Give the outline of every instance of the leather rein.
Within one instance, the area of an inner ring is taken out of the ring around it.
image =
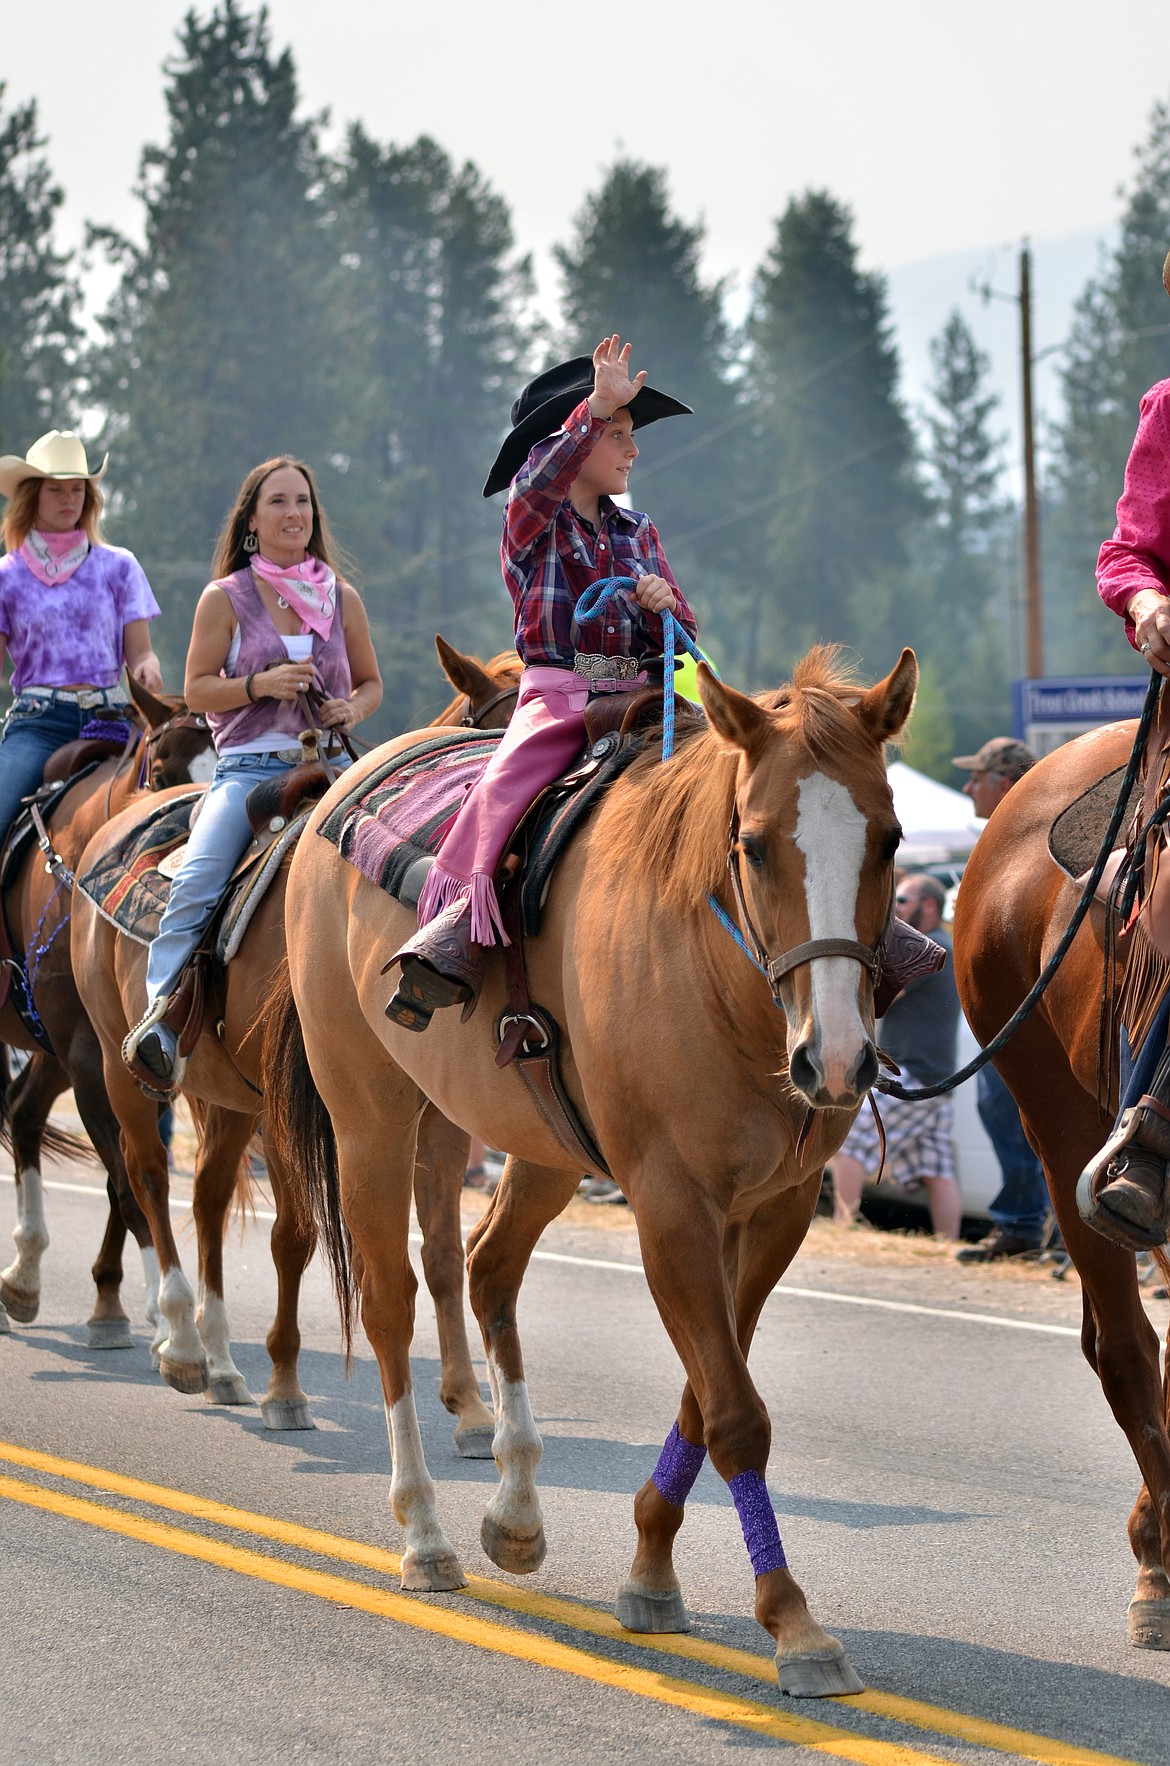
[[[738,806],[733,803],[729,824],[727,866],[737,909],[750,953],[767,980],[776,1006],[783,1009],[779,986],[780,981],[795,969],[822,958],[843,957],[857,961],[866,969],[872,981],[876,980],[889,939],[893,915],[892,899],[882,935],[877,945],[872,947],[852,939],[831,937],[808,940],[791,948],[777,957],[770,957],[751,917],[741,881],[738,859],[741,850]]]
[[[495,709],[510,699],[517,698],[520,690],[518,683],[498,692],[476,710],[470,695],[465,695],[467,702],[467,709],[459,721],[459,727],[470,728],[480,730],[484,729],[484,719]]]

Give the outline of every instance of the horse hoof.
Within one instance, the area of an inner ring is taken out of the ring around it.
[[[531,1573],[538,1569],[545,1558],[547,1547],[543,1526],[539,1525],[532,1533],[525,1535],[506,1532],[486,1513],[481,1526],[481,1545],[487,1556],[501,1569],[513,1574],[522,1575]]]
[[[90,1319],[87,1324],[87,1340],[89,1348],[99,1350],[113,1350],[128,1349],[134,1346],[129,1321],[125,1318],[95,1318]]]
[[[40,1296],[24,1293],[10,1286],[8,1282],[0,1278],[0,1301],[12,1319],[19,1323],[32,1323],[38,1314]]]
[[[640,1589],[627,1581],[619,1590],[615,1605],[615,1616],[624,1629],[636,1633],[665,1634],[690,1632],[691,1625],[680,1590],[653,1591]]]
[[[862,1692],[865,1686],[851,1666],[841,1645],[837,1645],[832,1649],[783,1656],[777,1651],[776,1664],[780,1691],[793,1697],[822,1697],[846,1695]]]
[[[1170,1599],[1135,1599],[1130,1602],[1128,1612],[1129,1638],[1132,1647],[1150,1649],[1170,1649]]]
[[[159,1372],[164,1381],[175,1390],[186,1395],[200,1394],[206,1389],[208,1384],[206,1363],[198,1363],[172,1360],[164,1351],[160,1356],[158,1366]]]
[[[271,1431],[302,1431],[315,1430],[316,1426],[306,1398],[296,1399],[266,1399],[261,1401],[261,1414],[264,1428]]]
[[[408,1549],[402,1560],[401,1585],[402,1592],[449,1592],[463,1588],[468,1584],[458,1558],[453,1551],[447,1550],[423,1557]]]
[[[481,1460],[489,1460],[493,1458],[494,1425],[474,1425],[464,1429],[456,1428],[453,1437],[453,1442],[460,1456],[470,1459]]]
[[[208,1402],[217,1405],[236,1406],[251,1405],[254,1401],[241,1376],[237,1375],[209,1377],[204,1388]]]
[[[0,1304],[0,1334],[9,1334],[11,1331],[11,1325],[8,1313],[2,1304]]]

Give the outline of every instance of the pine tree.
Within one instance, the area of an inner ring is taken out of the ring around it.
[[[991,431],[999,397],[988,390],[989,358],[979,350],[963,317],[956,309],[930,347],[933,370],[929,407],[925,413],[927,498],[932,521],[920,536],[916,552],[921,567],[911,592],[917,615],[916,644],[936,673],[950,720],[950,735],[961,751],[972,752],[988,735],[1007,730],[1010,710],[1008,659],[1013,653],[1011,571],[1014,564],[1014,514],[999,488],[1002,438]],[[938,776],[952,784],[948,750]]]
[[[722,619],[727,616],[728,532],[705,531],[734,484],[732,457],[726,438],[736,399],[729,381],[731,342],[722,308],[723,284],[703,282],[700,265],[704,233],[701,223],[689,225],[671,212],[665,170],[626,159],[614,164],[574,217],[571,241],[553,248],[563,284],[559,356],[588,355],[603,336],[616,332],[634,345],[634,366],[647,368],[651,384],[692,406],[696,416],[657,425],[636,437],[643,454],[632,474],[632,497],[639,508],[649,508],[674,569],[699,617],[703,633],[713,632],[716,648],[723,649]]]
[[[437,628],[459,646],[491,654],[511,641],[511,612],[499,570],[500,509],[480,494],[512,398],[525,373],[529,332],[524,313],[533,289],[530,261],[517,257],[508,207],[470,163],[458,168],[434,141],[424,137],[408,147],[380,147],[354,126],[336,181],[337,240],[347,277],[341,301],[346,336],[343,447],[347,468],[338,506],[347,509],[346,531],[363,532],[363,510],[378,509],[377,528],[365,555],[367,600],[378,632],[394,719],[401,728],[432,715],[443,695],[430,643]]]
[[[741,519],[758,533],[761,565],[744,611],[744,673],[753,681],[773,680],[816,638],[844,641],[860,648],[868,666],[877,670],[895,654],[901,632],[891,626],[897,584],[907,565],[909,527],[922,508],[915,482],[913,437],[898,395],[899,360],[890,334],[884,279],[858,269],[850,212],[828,193],[813,191],[789,203],[756,281],[748,329],[747,383],[753,416],[749,454],[741,461]]]
[[[1046,644],[1050,668],[1071,672],[1132,671],[1134,661],[1123,643],[1109,641],[1113,617],[1103,609],[1095,592],[1095,565],[1099,546],[1112,532],[1127,458],[1136,427],[1141,396],[1153,383],[1170,376],[1170,316],[1159,275],[1170,236],[1170,103],[1155,103],[1146,140],[1136,151],[1136,173],[1122,219],[1120,241],[1080,296],[1062,363],[1064,414],[1055,432],[1046,538]]]
[[[121,280],[102,323],[105,339],[93,361],[93,391],[107,412],[119,534],[139,553],[169,614],[161,634],[171,673],[181,665],[194,595],[204,580],[215,537],[243,476],[258,461],[280,452],[303,456],[320,470],[327,505],[334,444],[332,276],[319,194],[323,176],[315,123],[298,121],[296,80],[290,53],[273,54],[265,11],[250,17],[235,0],[223,0],[205,21],[189,12],[181,28],[179,54],[167,67],[168,140],[143,152],[138,193],[146,209],[143,247],[108,234],[99,235],[122,268]]]
[[[77,316],[79,293],[71,268],[71,256],[54,250],[51,231],[64,194],[53,182],[47,160],[41,152],[47,142],[38,134],[35,100],[0,114],[0,451],[24,453],[36,438],[50,428],[73,428],[77,415],[77,352],[81,337]],[[0,107],[7,89],[0,81]]]

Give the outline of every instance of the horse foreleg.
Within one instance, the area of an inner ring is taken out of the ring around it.
[[[579,1181],[577,1174],[551,1170],[511,1158],[486,1212],[468,1239],[469,1290],[472,1307],[483,1334],[496,1417],[493,1451],[501,1481],[487,1507],[481,1527],[482,1548],[499,1567],[518,1575],[536,1570],[545,1557],[546,1543],[535,1476],[543,1450],[531,1409],[516,1318],[516,1302],[528,1261],[544,1227],[566,1206]]]
[[[210,1402],[229,1405],[251,1404],[253,1399],[232,1356],[223,1277],[223,1249],[227,1212],[240,1179],[242,1158],[258,1122],[256,1116],[213,1105],[207,1109],[194,1175],[193,1209],[197,1233],[199,1264],[199,1304],[196,1323],[206,1356],[207,1368],[206,1392]]]
[[[730,1237],[706,1190],[688,1182],[684,1170],[650,1166],[650,1160],[629,1178],[647,1278],[662,1320],[681,1358],[703,1422],[706,1446],[716,1471],[727,1482],[739,1516],[756,1581],[755,1616],[776,1641],[775,1659],[780,1689],[795,1696],[827,1696],[863,1690],[840,1645],[810,1615],[804,1595],[788,1568],[765,1480],[771,1434],[768,1413],[748,1373],[744,1345],[764,1300],[804,1234],[815,1201],[811,1179],[757,1209],[747,1231]]]
[[[619,1590],[614,1614],[628,1631],[657,1633],[687,1631],[690,1625],[673,1559],[674,1542],[683,1522],[687,1498],[706,1456],[703,1419],[689,1381],[684,1389],[677,1418],[654,1472],[635,1497],[634,1516],[639,1541],[628,1577]],[[790,1191],[772,1210],[778,1218],[764,1223],[754,1216],[749,1229],[730,1228],[724,1237],[724,1266],[735,1296],[736,1333],[746,1359],[762,1306],[804,1238],[820,1192],[820,1167],[799,1191]],[[761,1255],[746,1255],[758,1240]]]
[[[435,1307],[441,1358],[440,1398],[446,1409],[458,1419],[452,1440],[463,1458],[491,1459],[494,1427],[492,1414],[483,1402],[472,1365],[464,1314],[464,1262],[460,1206],[470,1138],[428,1103],[419,1125],[414,1176],[414,1197],[423,1240],[422,1260],[425,1279]]]
[[[1145,1484],[1129,1520],[1129,1540],[1138,1565],[1134,1597],[1129,1610],[1129,1639],[1140,1647],[1170,1648],[1170,1447],[1163,1386],[1158,1364],[1158,1338],[1143,1309],[1133,1254],[1109,1241],[1083,1222],[1075,1201],[1079,1173],[1099,1148],[1107,1130],[1093,1098],[1082,1088],[1048,1027],[1034,1020],[1009,1046],[998,1065],[1018,1104],[1031,1141],[1041,1155],[1058,1223],[1083,1287],[1082,1351],[1099,1378],[1106,1399],[1134,1454]]]
[[[42,1139],[52,1105],[69,1083],[55,1058],[37,1052],[10,1087],[7,1104],[11,1128],[17,1216],[12,1236],[17,1256],[0,1274],[0,1299],[11,1318],[22,1324],[32,1322],[38,1314],[41,1292],[41,1263],[50,1242],[45,1215],[41,1157]]]
[[[298,1320],[299,1296],[302,1278],[315,1248],[316,1234],[302,1222],[290,1199],[285,1173],[274,1146],[265,1142],[265,1157],[274,1193],[276,1217],[271,1236],[271,1250],[278,1281],[277,1310],[266,1340],[272,1367],[269,1385],[260,1407],[265,1428],[273,1431],[310,1430],[316,1427],[297,1372],[301,1339]]]

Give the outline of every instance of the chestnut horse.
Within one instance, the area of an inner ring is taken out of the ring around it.
[[[753,700],[698,669],[708,727],[684,734],[669,764],[647,751],[612,784],[594,818],[574,837],[550,884],[540,935],[527,945],[531,992],[562,1026],[563,1082],[634,1212],[649,1287],[688,1376],[677,1420],[656,1473],[635,1499],[638,1551],[618,1601],[618,1618],[633,1631],[688,1629],[671,1555],[703,1449],[732,1488],[756,1573],[756,1615],[773,1636],[781,1688],[810,1696],[860,1690],[840,1644],[815,1623],[785,1562],[765,1485],[771,1425],[745,1360],[762,1306],[807,1233],[824,1171],[877,1075],[871,975],[892,907],[893,861],[899,839],[883,750],[911,713],[918,665],[908,649],[888,678],[866,692],[844,677],[831,650],[817,649],[797,668],[792,686]],[[489,952],[482,998],[467,1024],[448,1010],[417,1036],[388,1021],[386,960],[413,928],[414,914],[371,885],[313,830],[354,773],[318,807],[292,865],[289,889],[289,989],[271,1014],[264,1055],[273,1135],[287,1175],[326,1236],[347,1324],[359,1289],[363,1325],[380,1364],[392,1458],[391,1505],[406,1534],[402,1587],[434,1591],[463,1585],[461,1561],[444,1534],[423,1455],[409,1371],[415,1285],[407,1252],[413,1128],[428,1103],[510,1155],[502,1182],[469,1244],[470,1300],[483,1334],[496,1412],[494,1454],[502,1478],[483,1519],[483,1549],[506,1571],[534,1571],[546,1551],[535,1473],[542,1452],[526,1388],[515,1310],[523,1273],[540,1233],[573,1196],[582,1172],[514,1075],[495,1066],[497,1020],[508,1002],[502,954]],[[712,894],[773,959],[769,985],[710,908]],[[741,879],[743,908],[734,905],[728,865]],[[415,738],[382,747],[379,760]]]
[[[169,1211],[166,1155],[158,1134],[158,1109],[127,1072],[120,1057],[122,1040],[143,1009],[146,948],[126,938],[79,891],[74,909],[73,960],[80,990],[104,1048],[106,1081],[122,1131],[131,1184],[148,1218],[161,1269],[160,1312],[152,1351],[164,1380],[181,1392],[206,1392],[213,1403],[248,1404],[252,1398],[233,1358],[224,1295],[222,1249],[227,1213],[239,1180],[242,1156],[265,1115],[260,1066],[262,1019],[284,957],[286,861],[261,902],[223,975],[222,996],[207,1010],[206,1025],[183,1075],[182,1090],[201,1105],[202,1133],[195,1171],[193,1209],[198,1242],[199,1310],[181,1264]],[[464,1282],[460,1198],[469,1138],[432,1111],[423,1125],[419,1140],[418,1212],[424,1238],[424,1262],[439,1321],[443,1367],[440,1398],[457,1417],[456,1445],[466,1457],[490,1457],[491,1417],[481,1398],[471,1362],[463,1311]],[[297,1370],[300,1342],[297,1315],[300,1285],[316,1236],[286,1204],[280,1153],[266,1141],[265,1152],[277,1207],[271,1248],[278,1275],[278,1307],[267,1341],[273,1371],[260,1409],[266,1428],[279,1430],[315,1427]],[[454,650],[441,639],[435,640],[444,668],[459,693],[437,722],[502,728],[514,707],[521,665],[513,650],[485,665]],[[142,811],[132,808],[105,828],[80,860],[84,872],[131,829]]]
[[[1108,1136],[1117,1107],[1116,1083],[1103,1108],[1098,1098],[1101,1018],[1105,996],[1105,908],[1095,903],[1039,1004],[993,1061],[1019,1106],[1028,1137],[1043,1163],[1055,1212],[1083,1289],[1082,1349],[1134,1454],[1144,1482],[1129,1521],[1129,1538],[1138,1566],[1135,1594],[1129,1610],[1130,1641],[1141,1647],[1170,1648],[1170,1437],[1167,1426],[1170,1389],[1159,1373],[1159,1341],[1141,1302],[1133,1253],[1111,1242],[1081,1220],[1075,1197],[1078,1177]],[[1059,748],[1030,769],[995,810],[964,872],[955,913],[954,956],[956,979],[966,1018],[978,1039],[985,1044],[1008,1022],[1051,955],[1080,897],[1080,888],[1056,865],[1049,852],[1049,832],[1056,815],[1129,758],[1136,724],[1107,725]]]
[[[88,759],[107,755],[91,774],[68,792],[59,811],[46,814],[53,847],[66,869],[54,875],[37,845],[31,846],[4,897],[3,907],[13,946],[24,956],[34,1008],[54,1052],[48,1053],[28,1029],[9,997],[0,1012],[0,1043],[32,1052],[28,1065],[8,1089],[3,1108],[12,1145],[17,1197],[16,1258],[0,1275],[0,1331],[9,1328],[7,1319],[31,1323],[40,1307],[41,1261],[49,1241],[43,1206],[42,1150],[76,1150],[48,1127],[49,1111],[62,1092],[72,1087],[80,1116],[107,1172],[110,1211],[105,1236],[92,1272],[98,1293],[87,1331],[91,1348],[130,1347],[129,1323],[121,1303],[122,1254],[127,1226],[135,1235],[147,1264],[148,1314],[153,1314],[157,1272],[147,1224],[129,1186],[119,1144],[119,1130],[104,1087],[100,1048],[73,984],[67,929],[72,901],[68,876],[94,831],[127,804],[140,801],[144,782],[152,791],[211,774],[202,763],[211,752],[211,737],[203,720],[191,716],[178,696],[156,697],[130,679],[130,693],[143,720],[144,732],[124,754],[107,742],[69,743],[48,761],[46,779],[61,779]]]

